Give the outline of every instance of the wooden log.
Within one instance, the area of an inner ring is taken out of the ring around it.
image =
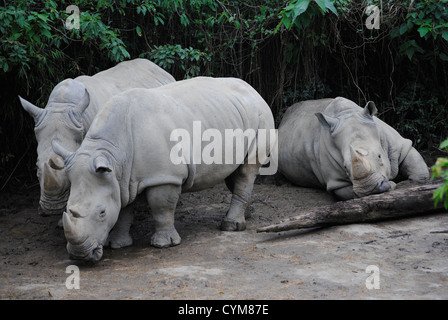
[[[388,192],[345,201],[341,201],[331,205],[320,207],[307,211],[300,215],[292,217],[277,224],[262,227],[257,229],[257,232],[275,232],[307,228],[322,227],[345,224],[377,221],[394,218],[407,217],[424,213],[427,214],[444,211],[443,201],[439,201],[438,207],[434,207],[434,200],[432,197],[435,189],[442,185],[438,183],[436,184],[428,184],[401,189],[398,189]]]

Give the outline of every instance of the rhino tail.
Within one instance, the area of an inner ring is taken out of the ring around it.
[[[187,166],[188,170],[188,175],[182,185],[182,191],[185,191],[189,189],[193,186],[196,173],[196,166],[194,162],[194,159],[193,152],[190,152],[189,159],[189,161],[186,161]]]

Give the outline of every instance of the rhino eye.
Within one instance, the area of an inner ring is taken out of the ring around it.
[[[106,213],[105,209],[103,209],[99,212],[99,216],[100,218],[104,218],[106,214]]]

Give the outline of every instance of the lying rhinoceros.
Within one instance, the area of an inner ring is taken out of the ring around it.
[[[254,162],[248,162],[249,151],[253,152],[257,145],[260,129],[274,130],[274,121],[270,108],[258,93],[244,81],[232,78],[213,78],[199,77],[174,83],[155,89],[132,89],[113,97],[97,115],[79,149],[74,153],[64,150],[57,142],[53,143],[54,151],[64,159],[66,172],[71,183],[70,195],[63,218],[64,231],[68,241],[67,248],[72,258],[91,260],[100,260],[109,233],[117,221],[120,210],[132,203],[138,194],[144,191],[155,221],[155,230],[150,243],[158,248],[180,244],[181,239],[174,226],[174,212],[180,193],[194,191],[210,187],[224,180],[232,193],[230,208],[221,224],[221,230],[245,230],[244,212],[251,194],[254,180],[264,159],[257,156]],[[233,158],[234,142],[225,140],[230,130],[253,131],[255,139],[251,142],[245,138],[242,162],[225,161],[208,163],[197,157],[195,150],[206,149],[205,141],[211,141],[210,134],[214,132],[214,143],[218,141],[219,151],[215,144],[214,152],[222,153],[223,148],[227,152],[230,145]],[[271,150],[270,135],[266,140],[265,150]],[[196,146],[198,129],[205,131],[199,134],[200,144]],[[180,142],[175,143],[178,136],[183,137]],[[221,136],[218,140],[217,131]]]
[[[81,76],[74,79],[66,79],[58,84],[51,93],[46,108],[42,109],[25,100],[20,98],[22,106],[35,120],[35,133],[38,144],[37,151],[37,174],[41,188],[40,205],[40,213],[44,215],[60,214],[64,211],[68,197],[69,183],[64,172],[53,170],[52,166],[61,165],[62,159],[53,152],[51,145],[52,140],[56,138],[70,151],[75,151],[80,145],[95,116],[111,96],[131,88],[152,88],[161,86],[176,81],[171,75],[147,59],[136,59],[129,61],[122,62],[110,69],[100,72],[93,76]]]
[[[412,146],[411,141],[400,136],[398,132],[375,116],[377,109],[373,102],[368,102],[364,109],[347,99],[340,97],[334,99],[311,100],[298,103],[288,108],[279,126],[278,135],[278,151],[279,171],[289,180],[298,186],[323,188],[337,197],[344,200],[388,191],[395,188],[395,184],[392,180],[399,175],[420,184],[429,179],[428,167],[422,157]]]

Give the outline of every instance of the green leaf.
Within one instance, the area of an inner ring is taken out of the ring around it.
[[[20,33],[16,33],[12,35],[8,40],[13,41],[17,40],[22,34]]]
[[[325,0],[326,7],[336,15],[338,15],[337,11],[334,5],[333,1],[329,0]]]
[[[47,22],[48,18],[48,16],[44,14],[39,14],[38,12],[37,16],[42,20],[45,22]]]
[[[430,31],[430,28],[429,27],[425,27],[421,26],[418,30],[419,33],[422,38]]]
[[[408,31],[408,27],[406,23],[405,23],[401,25],[399,31],[400,35],[402,35]]]
[[[189,25],[189,21],[188,17],[184,14],[182,14],[181,13],[180,18],[181,25],[185,26]]]
[[[444,54],[446,53],[441,53],[440,52],[439,57],[442,61],[448,62],[448,55]]]
[[[399,36],[400,35],[399,28],[397,27],[393,29],[390,34],[390,38],[393,39]]]
[[[412,58],[415,53],[416,52],[420,53],[424,53],[424,50],[417,44],[415,40],[409,40],[401,45],[400,48],[400,53],[403,54],[403,53],[406,54],[410,61]]]
[[[447,149],[448,147],[448,139],[444,140],[440,145],[440,149]]]
[[[39,44],[41,43],[40,37],[37,35],[35,33],[32,37],[35,42]]]
[[[136,32],[139,37],[143,36],[142,35],[142,30],[140,26],[137,26],[136,28]]]
[[[292,25],[291,22],[291,18],[287,16],[284,16],[279,24],[276,29],[277,32],[278,30],[282,23],[287,29],[290,29]]]
[[[318,5],[323,13],[326,13],[327,11],[326,0],[315,0],[315,1]]]
[[[296,18],[306,11],[309,5],[311,0],[298,0],[296,4],[294,6],[294,11],[293,19],[291,20],[296,20]]]
[[[333,13],[337,15],[337,11],[332,1],[330,0],[314,0],[317,4],[321,10],[324,14],[328,12],[328,10],[332,11]]]
[[[51,38],[51,33],[46,29],[42,29],[41,32],[41,34],[48,38]]]
[[[442,38],[447,41],[448,41],[448,30],[445,30],[442,34]]]

